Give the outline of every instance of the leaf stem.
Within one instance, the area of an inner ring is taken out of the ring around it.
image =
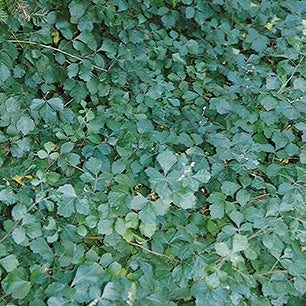
[[[267,196],[271,195],[268,193],[264,193],[266,194],[262,194],[255,197],[250,198],[250,200],[256,200],[266,196]],[[239,201],[235,201],[230,203],[235,204],[239,203]]]
[[[283,89],[288,83],[292,78],[297,70],[298,68],[301,64],[306,55],[303,55],[299,62],[296,66],[294,70],[290,76],[287,80],[280,88],[278,91],[278,93],[282,93],[281,92]]]
[[[246,239],[248,239],[248,240],[253,238],[257,236],[258,235],[260,235],[258,234],[270,225],[268,224],[266,225],[262,228]]]
[[[134,246],[140,247],[141,248],[149,253],[159,256],[164,257],[171,260],[176,262],[181,263],[181,261],[179,260],[177,260],[167,255],[152,251],[143,246],[143,245],[132,242],[127,242],[130,244]]]
[[[41,44],[34,42],[22,40],[7,40],[8,42],[17,43],[22,43],[34,45],[39,45],[43,47],[44,48],[53,50],[57,52],[59,52],[63,54],[71,57],[80,61],[84,60],[83,59],[60,49],[50,46],[43,44]],[[109,69],[102,68],[98,66],[94,65],[91,65],[95,68],[102,71],[107,72],[108,72]]]
[[[12,232],[19,224],[23,219],[24,218],[20,218],[15,224],[9,231],[9,232],[6,233],[4,237],[1,238],[0,243],[4,241]],[[28,212],[37,204],[36,202],[34,203],[28,208],[26,212]]]
[[[270,271],[258,274],[257,274],[252,275],[255,277],[259,277],[270,274],[281,273],[287,273],[290,271],[288,270],[279,270],[275,271]]]

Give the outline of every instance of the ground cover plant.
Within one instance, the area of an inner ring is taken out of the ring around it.
[[[0,20],[0,239],[0,305],[206,305],[305,305],[305,280],[306,110],[306,63],[305,59],[306,1],[192,0],[42,0],[1,1]]]

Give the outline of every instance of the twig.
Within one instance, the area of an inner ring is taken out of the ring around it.
[[[286,273],[290,271],[288,270],[278,270],[276,271],[272,271],[266,272],[259,274],[255,274],[252,276],[256,277],[259,277],[270,274],[281,273]]]
[[[181,263],[181,261],[175,259],[167,255],[155,252],[148,249],[142,245],[132,242],[127,242],[130,244],[134,246],[140,247],[141,248],[149,253],[159,256],[164,257],[171,260],[176,262]]]
[[[10,293],[8,293],[1,296],[0,297],[1,300],[5,300],[4,299],[12,294],[12,292]]]
[[[294,70],[290,76],[287,80],[281,87],[278,91],[278,93],[282,93],[281,92],[283,89],[288,83],[292,78],[297,70],[298,68],[301,64],[306,55],[303,55],[300,61],[299,62],[296,66]]]
[[[9,30],[11,34],[15,37],[16,40],[18,40],[17,36],[15,34],[12,30]],[[19,44],[22,49],[24,48],[20,42]]]
[[[78,213],[79,212],[76,212],[71,223],[73,225],[74,222]]]
[[[85,236],[84,238],[83,236],[83,239],[98,240],[102,240],[105,238],[101,236],[93,237],[89,236]]]
[[[84,170],[77,166],[75,166],[69,163],[66,164],[68,165],[75,168],[80,171],[84,172]]]
[[[255,197],[250,198],[250,200],[254,200],[259,199],[263,197],[271,195],[268,193],[264,193],[266,194],[262,194]],[[239,201],[235,201],[230,203],[235,204],[239,203]]]
[[[84,60],[83,59],[67,52],[60,49],[56,48],[43,44],[39,44],[35,42],[20,40],[7,40],[8,42],[17,43],[22,43],[34,45],[39,45],[44,48],[50,49],[61,53],[71,57],[80,61]],[[107,72],[109,69],[102,68],[95,65],[91,65],[95,68],[102,71]]]
[[[269,226],[268,224],[266,225],[262,228],[246,239],[249,239],[247,240],[254,238],[256,236],[262,231]]]
[[[48,165],[47,168],[44,169],[44,170],[46,173],[48,169],[58,160],[61,155],[60,155]]]
[[[24,218],[20,218],[15,224],[9,231],[9,232],[6,233],[4,237],[1,238],[0,243],[4,241],[12,232],[19,224],[23,219]],[[34,203],[28,208],[26,212],[28,213],[37,203],[36,201],[35,203]]]
[[[23,219],[24,218],[22,218],[18,220],[15,224],[9,231],[9,232],[6,233],[4,237],[0,240],[0,243],[4,241],[12,232],[19,224]]]

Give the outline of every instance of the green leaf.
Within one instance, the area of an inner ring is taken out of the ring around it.
[[[188,209],[194,207],[196,202],[196,198],[192,192],[187,192],[189,193],[176,193],[172,195],[174,204],[184,209]]]
[[[214,204],[210,205],[210,212],[212,219],[221,218],[224,216],[224,208],[226,196],[222,193],[219,193],[215,192],[210,195],[207,200],[209,202]]]
[[[234,221],[238,228],[239,228],[241,223],[244,219],[244,215],[241,213],[235,210],[233,211],[229,214],[229,217],[232,218],[230,219]]]
[[[129,35],[130,41],[136,44],[141,43],[144,41],[145,37],[145,35],[143,31],[134,30],[130,30],[132,31],[129,31]]]
[[[231,253],[230,250],[226,244],[222,242],[223,243],[216,243],[215,246],[216,251],[218,255],[223,256],[227,256]]]
[[[21,300],[25,298],[28,294],[30,292],[31,286],[30,282],[28,282],[20,278],[16,275],[12,274],[9,274],[5,279],[5,285],[4,285],[6,294],[11,294],[11,298]]]
[[[176,162],[177,160],[176,156],[171,152],[171,151],[167,150],[161,153],[157,156],[157,160],[161,166],[165,173],[166,174]]]
[[[10,71],[7,67],[7,66],[2,63],[0,63],[0,79],[2,82],[6,81],[9,77],[10,75]]]
[[[69,198],[75,198],[77,196],[73,187],[71,184],[66,184],[64,185],[59,187],[58,190],[61,193],[66,197]]]
[[[135,210],[141,210],[148,202],[148,200],[142,196],[140,195],[136,195],[138,196],[135,196],[132,200],[130,204],[130,207]]]
[[[46,150],[48,154],[54,150],[55,149],[55,145],[51,142],[46,142],[44,145],[44,147]]]
[[[68,153],[72,151],[74,147],[74,143],[70,142],[65,142],[67,143],[64,143],[61,147],[60,153],[63,154]]]
[[[138,214],[133,212],[129,212],[125,217],[125,226],[128,228],[137,228],[138,224]]]
[[[302,276],[298,276],[294,281],[294,285],[295,289],[299,291],[300,292],[302,293],[300,294],[305,294],[306,288],[305,290],[306,286],[306,282],[305,280]]]
[[[225,114],[230,112],[231,111],[231,107],[228,102],[224,99],[218,98],[212,98],[211,101],[211,106],[209,106],[213,109],[216,109],[219,114]]]
[[[189,19],[194,17],[195,13],[195,9],[192,7],[190,6],[186,8],[186,18],[187,18]]]
[[[219,278],[216,272],[215,272],[210,275],[205,277],[205,282],[208,288],[211,289],[217,288],[220,284]]]
[[[240,189],[237,193],[236,195],[236,199],[239,203],[242,206],[246,205],[248,202],[250,198],[250,194],[244,189]]]
[[[69,78],[73,78],[73,77],[77,76],[77,75],[79,71],[79,65],[75,63],[70,64],[67,68],[68,72],[68,74]]]
[[[226,181],[222,183],[222,187],[221,188],[224,194],[228,195],[233,196],[234,194],[240,187],[239,185],[233,182],[227,181]]]
[[[1,259],[0,260],[0,265],[8,272],[10,272],[17,268],[17,267],[19,264],[19,262],[15,255],[11,254]]]
[[[191,101],[197,98],[198,96],[198,94],[194,92],[190,91],[188,91],[183,94],[183,98],[186,102]]]
[[[54,258],[54,255],[51,248],[50,248],[46,242],[42,237],[38,237],[30,242],[30,248],[33,252],[38,254],[45,260],[49,263],[53,263],[52,262]]]
[[[77,212],[84,215],[88,215],[88,214],[90,210],[90,203],[88,199],[86,198],[76,198],[74,204],[75,204],[75,208]]]
[[[76,23],[79,18],[85,13],[85,7],[84,3],[77,1],[71,1],[69,4],[69,11],[71,15],[71,22]]]
[[[269,111],[273,109],[277,108],[278,104],[279,104],[277,100],[277,99],[274,98],[270,96],[264,96],[264,97],[261,101],[261,105],[263,105],[267,111]]]
[[[93,284],[97,282],[98,278],[99,272],[101,273],[99,266],[96,264],[81,264],[78,268],[75,276],[71,284],[72,287],[82,284]]]
[[[304,150],[302,150],[300,154],[300,161],[302,164],[306,164],[306,151]]]
[[[16,203],[17,199],[17,198],[14,193],[11,189],[4,189],[0,191],[0,201],[6,204],[12,205],[12,204]]]
[[[115,227],[114,227],[116,232],[122,236],[124,235],[127,229],[127,227],[123,219],[119,218],[118,218],[115,223]]]
[[[102,234],[106,234],[107,235],[112,233],[113,231],[113,221],[105,219],[103,219],[99,221],[97,227],[98,233]]]
[[[152,133],[154,131],[154,127],[150,121],[146,119],[142,119],[137,122],[137,124],[138,132],[142,134],[145,133]]]
[[[44,159],[48,157],[49,156],[47,152],[43,150],[39,150],[37,153],[37,154],[40,159]]]
[[[156,228],[156,223],[154,222],[147,224],[149,223],[144,224],[146,223],[141,223],[139,227],[140,232],[145,236],[150,238],[155,233],[157,226]]]
[[[248,248],[248,240],[246,235],[241,235],[235,234],[233,238],[233,252],[237,252],[244,251]]]
[[[306,87],[306,79],[302,77],[298,77],[300,78],[296,78],[293,82],[294,89],[297,89],[302,91],[303,92],[305,91]]]
[[[91,50],[96,51],[97,49],[97,43],[93,34],[90,32],[86,30],[82,32],[81,31],[80,35],[79,35],[75,38],[78,39],[86,44]]]
[[[26,237],[25,233],[25,229],[23,227],[19,227],[15,229],[14,230],[12,233],[12,237],[16,244],[20,244],[24,241]]]
[[[99,173],[102,166],[102,161],[96,158],[92,157],[86,162],[85,161],[84,168],[85,170],[90,171],[93,175],[97,176]]]
[[[23,135],[27,135],[30,132],[34,130],[35,126],[34,121],[28,117],[22,116],[18,122],[17,121],[17,126],[16,126],[18,130],[22,132]]]

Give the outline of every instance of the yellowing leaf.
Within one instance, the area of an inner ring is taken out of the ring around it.
[[[246,34],[246,33],[243,33],[241,34],[245,39],[247,35]]]
[[[255,7],[256,7],[260,8],[261,6],[262,5],[255,4],[251,2],[250,4],[250,8]]]
[[[155,200],[159,199],[158,198],[158,196],[153,190],[151,194],[150,194],[152,199]]]
[[[273,23],[269,22],[264,26],[264,27],[268,29],[268,30],[272,30],[271,29],[273,25]]]
[[[126,269],[122,268],[121,267],[121,271],[120,269],[119,275],[125,276],[126,274]]]
[[[51,33],[53,37],[53,41],[56,46],[60,40],[60,36],[58,31],[55,29],[53,29],[52,33]]]
[[[280,18],[276,18],[278,17],[274,18],[271,22],[268,22],[264,27],[268,29],[268,30],[272,30],[270,29],[272,28],[274,23],[279,20],[280,20]]]
[[[13,181],[14,180],[18,183],[23,186],[26,185],[22,182],[22,178],[24,178],[18,175],[16,175],[13,177]]]
[[[25,175],[24,177],[32,180],[33,178],[33,176],[31,175]]]
[[[306,246],[302,246],[302,248],[301,246],[302,252],[306,253]]]

